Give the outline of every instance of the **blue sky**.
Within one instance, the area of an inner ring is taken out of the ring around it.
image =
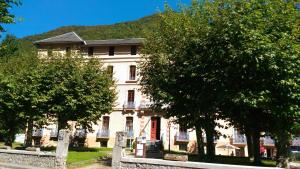
[[[179,2],[189,4],[190,0],[119,0],[21,0],[22,5],[11,9],[11,12],[16,15],[16,24],[5,25],[8,34],[12,34],[20,38],[26,36],[42,33],[62,26],[75,25],[102,25],[134,20],[163,10],[164,2],[166,2],[175,8]]]

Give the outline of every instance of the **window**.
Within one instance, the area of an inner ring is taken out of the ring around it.
[[[88,56],[93,56],[94,52],[94,48],[93,47],[89,47],[88,50]]]
[[[110,76],[112,79],[113,75],[113,66],[108,66],[107,68],[107,72]]]
[[[134,90],[128,90],[128,104],[135,102],[134,101]]]
[[[136,80],[136,66],[132,65],[130,66],[129,79],[130,80]]]
[[[66,47],[66,56],[70,56],[71,54],[71,52],[70,47]]]
[[[133,117],[126,117],[126,127],[125,131],[130,132],[134,131],[133,130]]]
[[[136,55],[137,53],[137,46],[131,46],[131,55]]]
[[[102,129],[103,131],[108,130],[109,130],[109,118],[110,120],[109,116],[103,116]]]
[[[109,49],[109,56],[114,56],[115,48],[116,47],[110,46]]]

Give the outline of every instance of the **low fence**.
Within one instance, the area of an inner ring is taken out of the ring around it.
[[[60,130],[58,137],[58,143],[57,145],[56,152],[46,152],[36,151],[14,150],[10,150],[0,149],[0,161],[1,165],[10,165],[8,164],[24,166],[24,168],[29,167],[33,167],[41,169],[65,169],[66,167],[66,158],[68,153],[69,139],[70,133],[66,130]],[[6,167],[9,168],[11,167]]]
[[[20,165],[27,166],[32,166],[40,168],[58,168],[58,163],[57,165],[56,157],[55,153],[47,152],[34,152],[22,150],[1,150],[0,148],[0,163],[7,163]]]
[[[124,149],[126,145],[126,132],[117,132],[116,134],[116,138],[115,145],[113,151],[112,165],[112,169],[167,169],[220,169],[274,169],[277,167],[260,167],[250,166],[234,165],[220,164],[210,163],[194,162],[172,161],[165,160],[159,159],[135,158],[131,157],[126,157],[126,154],[124,153]]]
[[[192,162],[172,161],[157,159],[136,158],[132,158],[124,157],[120,159],[120,168],[118,169],[129,169],[127,168],[134,169],[193,169],[243,169],[275,169],[275,167],[262,167],[248,166],[234,165],[220,164],[210,163]]]

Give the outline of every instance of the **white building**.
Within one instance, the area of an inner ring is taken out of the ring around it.
[[[190,129],[186,130],[181,128],[176,124],[169,125],[169,119],[165,119],[162,114],[149,110],[150,101],[139,91],[140,87],[138,84],[139,79],[138,72],[138,65],[141,59],[140,50],[143,39],[138,38],[124,39],[99,40],[85,41],[79,37],[76,33],[72,32],[35,42],[38,48],[38,53],[40,57],[48,57],[56,53],[61,54],[66,54],[69,52],[78,52],[87,57],[92,57],[99,58],[110,71],[113,72],[113,77],[116,81],[117,89],[117,100],[113,112],[105,115],[99,120],[98,124],[93,126],[95,133],[88,133],[85,142],[85,146],[92,147],[106,146],[113,147],[115,138],[115,132],[120,131],[128,131],[128,147],[133,138],[140,136],[146,136],[147,140],[163,140],[164,148],[168,149],[170,143],[171,150],[186,150],[188,142],[196,141],[196,132]],[[220,137],[216,142],[216,147],[230,143],[241,148],[236,150],[229,150],[221,148],[216,148],[216,154],[228,155],[233,153],[238,156],[243,156],[247,155],[246,137],[233,128],[219,130],[228,137]],[[44,130],[43,134],[42,144],[46,145],[52,143],[49,140],[51,133],[49,130]],[[270,156],[273,154],[274,146],[274,142],[270,141],[263,141]],[[51,128],[55,130],[55,125]],[[76,134],[81,135],[80,132]]]

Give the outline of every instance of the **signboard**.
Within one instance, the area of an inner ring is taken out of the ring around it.
[[[135,152],[135,156],[137,157],[141,157],[145,158],[146,152],[146,137],[138,137],[136,138],[137,142]]]

